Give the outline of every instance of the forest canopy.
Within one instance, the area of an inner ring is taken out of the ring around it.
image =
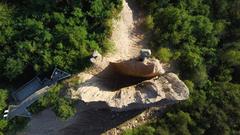
[[[79,1],[68,1],[62,0],[58,1],[28,0],[18,1],[12,0],[10,1],[4,1],[0,2],[0,65],[1,63],[0,72],[0,79],[10,80],[10,81],[24,74],[28,70],[32,70],[31,73],[39,73],[51,70],[55,67],[57,67],[67,71],[74,72],[78,71],[89,65],[86,60],[91,53],[96,50],[103,52],[110,48],[110,41],[107,40],[111,33],[111,19],[122,9],[121,0],[97,0],[89,1],[85,0]]]
[[[126,131],[124,135],[166,135],[171,134],[175,135],[206,134],[216,134],[220,135],[231,134],[239,134],[240,128],[240,78],[240,15],[240,0],[234,0],[153,0],[149,1],[145,0],[136,0],[142,9],[146,9],[146,28],[152,33],[151,46],[157,50],[155,55],[163,61],[171,61],[179,71],[180,77],[183,79],[190,90],[190,98],[184,102],[170,107],[166,110],[164,114],[155,121],[139,127],[135,129]]]

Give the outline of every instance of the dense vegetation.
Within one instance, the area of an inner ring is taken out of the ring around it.
[[[9,90],[4,90],[0,89],[0,112],[2,113],[6,108],[9,101],[10,88],[12,89],[16,89],[15,84],[28,81],[30,77],[41,74],[51,72],[54,66],[71,73],[77,72],[89,65],[87,59],[95,49],[101,52],[108,51],[111,47],[111,43],[108,39],[111,34],[111,19],[116,16],[122,7],[122,0],[58,0],[54,1],[40,0],[1,0],[0,3],[0,84],[0,88],[6,88]],[[65,119],[74,114],[73,102],[61,96],[61,84],[53,87],[47,95],[42,98],[30,108],[32,112],[37,112],[37,111],[47,107],[52,107],[56,114],[62,118]],[[26,119],[20,118],[16,118],[10,121],[3,120],[1,115],[0,124],[0,134],[10,131],[13,132],[22,127],[26,123]]]
[[[175,64],[179,70],[180,77],[184,79],[190,90],[190,99],[177,105],[174,105],[165,112],[162,117],[158,118],[153,122],[132,130],[126,131],[125,135],[151,135],[158,134],[163,135],[172,134],[176,135],[201,134],[217,135],[234,134],[240,134],[240,57],[240,0],[234,0],[153,0],[149,1],[145,0],[138,0],[139,4],[147,10],[146,27],[153,33],[152,36],[151,46],[157,49],[155,55],[164,61],[170,61]]]
[[[7,105],[6,101],[8,97],[7,92],[6,90],[2,89],[0,89],[0,112],[4,112],[3,111]],[[2,119],[0,119],[0,135],[4,134],[1,132],[7,125],[7,121]]]
[[[25,71],[31,69],[37,73],[48,71],[55,67],[58,67],[64,70],[73,72],[85,67],[87,63],[85,59],[95,50],[104,51],[110,47],[110,43],[107,38],[111,32],[111,18],[115,16],[121,8],[121,0],[96,0],[90,1],[86,0],[78,1],[72,1],[64,0],[56,1],[34,0],[22,0],[24,1],[10,0],[12,1],[0,2],[0,9],[0,62],[1,66],[0,71],[0,78],[5,79],[12,80],[20,76],[24,75]]]

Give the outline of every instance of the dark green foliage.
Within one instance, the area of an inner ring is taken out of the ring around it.
[[[193,82],[189,80],[185,80],[184,82],[188,88],[191,94],[192,91],[193,93],[194,87],[194,83]]]
[[[0,112],[2,112],[6,107],[7,106],[6,101],[8,98],[8,94],[7,90],[1,89],[0,90]]]
[[[60,99],[59,99],[57,107],[54,108],[57,115],[58,116],[63,119],[68,119],[68,118],[73,116],[76,112],[76,110],[73,105],[69,100],[62,98]]]
[[[115,16],[121,8],[121,0],[110,0],[104,1],[100,0],[88,1],[81,1],[68,4],[42,1],[22,0],[24,1],[16,1],[6,2],[6,4],[0,3],[0,49],[0,60],[1,66],[0,71],[5,74],[0,74],[0,79],[7,79],[12,80],[21,75],[25,75],[25,70],[30,67],[34,69],[38,73],[46,72],[52,70],[53,67],[57,67],[70,72],[75,72],[87,66],[88,64],[86,60],[94,50],[103,51],[108,46],[106,41],[111,32],[109,20]]]
[[[156,57],[162,61],[165,62],[169,62],[173,55],[170,49],[166,48],[160,48],[156,53]]]
[[[26,126],[30,119],[22,117],[16,117],[14,118],[13,119],[9,121],[5,120],[5,121],[7,124],[3,130],[5,134],[10,134],[10,135],[18,133],[16,132],[19,131],[23,130]]]
[[[240,65],[240,51],[236,50],[229,50],[225,52],[224,52],[222,57],[223,61],[230,65],[234,66],[239,65]]]
[[[6,60],[5,67],[3,68],[5,72],[4,71],[3,75],[8,76],[9,79],[11,79],[15,78],[18,74],[22,74],[23,72],[24,66],[23,62],[22,62],[18,59],[11,58],[7,58]]]
[[[156,132],[154,128],[149,126],[143,126],[139,127],[136,131],[135,129],[131,130],[129,130],[125,131],[124,135],[154,135],[155,131]]]
[[[1,89],[0,90],[0,112],[3,113],[3,112],[6,108],[7,106],[8,92],[7,90]],[[8,124],[7,120],[3,119],[3,115],[0,115],[1,119],[0,117],[0,135],[3,135],[5,129],[8,125]]]
[[[63,86],[59,84],[59,85],[54,86],[51,88],[50,89],[48,93],[42,97],[30,108],[31,110],[31,111],[35,113],[40,111],[41,110],[45,109],[49,107],[52,107],[53,111],[57,114],[56,115],[65,120],[66,119],[74,115],[76,111],[75,106],[75,102],[63,96],[64,92],[63,90]]]
[[[240,4],[239,0],[186,0],[174,1],[154,0],[150,1],[140,0],[139,4],[146,9],[149,15],[153,16],[153,22],[154,26],[152,42],[151,45],[155,48],[169,48],[171,52],[176,52],[180,53],[178,59],[174,59],[180,70],[180,78],[187,79],[186,84],[189,88],[190,92],[190,98],[182,103],[169,107],[163,115],[155,121],[138,128],[126,132],[126,134],[142,134],[138,132],[145,128],[153,128],[152,134],[157,135],[165,135],[169,134],[178,135],[184,135],[191,134],[198,135],[203,134],[210,135],[215,134],[219,135],[234,134],[239,134],[240,128],[240,79],[240,46],[239,42],[240,28]],[[161,56],[158,52],[156,56]],[[162,52],[163,57],[166,54]]]
[[[146,24],[144,24],[147,30],[152,30],[154,26],[153,18],[150,14],[149,16],[147,16],[144,23]]]

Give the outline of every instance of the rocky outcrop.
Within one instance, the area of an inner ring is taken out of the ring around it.
[[[153,59],[144,63],[132,62],[131,59],[139,56],[140,49],[147,47],[148,40],[148,36],[141,26],[141,20],[145,20],[140,16],[142,16],[139,11],[135,11],[138,15],[134,15],[127,2],[123,0],[123,9],[119,16],[119,20],[113,20],[113,28],[114,28],[111,39],[115,45],[115,52],[102,57],[98,54],[93,56],[91,60],[94,66],[89,71],[78,74],[78,77],[81,82],[80,85],[70,89],[69,96],[73,99],[77,99],[98,108],[111,108],[119,111],[158,105],[165,105],[173,103],[177,101],[187,99],[189,95],[188,87],[178,78],[176,74],[170,73],[165,73],[163,64],[158,61],[160,60]],[[139,78],[137,77],[155,77],[153,78]],[[121,72],[129,76],[122,76]]]
[[[98,108],[111,108],[114,110],[120,111],[146,107],[160,105],[165,105],[174,103],[174,102],[187,99],[189,95],[189,91],[186,85],[180,80],[176,74],[172,73],[167,73],[149,80],[144,80],[139,82],[135,84],[124,87],[120,87],[118,90],[114,90],[109,87],[106,87],[106,83],[114,83],[110,80],[106,80],[106,78],[102,78],[98,76],[94,76],[86,73],[81,73],[83,74],[79,74],[83,82],[78,88],[77,90],[71,89],[71,98],[81,100],[88,104]]]
[[[151,78],[162,74],[165,73],[164,68],[163,70],[162,65],[159,60],[158,60],[154,58],[147,59],[143,60],[143,61],[138,58],[140,57],[136,58],[135,58],[128,60],[117,62],[110,62],[110,65],[118,72],[125,75],[129,76],[140,77],[147,78]]]

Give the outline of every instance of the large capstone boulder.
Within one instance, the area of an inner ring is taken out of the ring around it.
[[[153,58],[144,60],[144,61],[139,60],[139,58],[134,58],[129,60],[117,62],[110,62],[110,66],[119,73],[128,76],[138,77],[147,78],[151,78],[162,74],[165,73],[164,68],[163,70],[162,65],[159,60]]]

